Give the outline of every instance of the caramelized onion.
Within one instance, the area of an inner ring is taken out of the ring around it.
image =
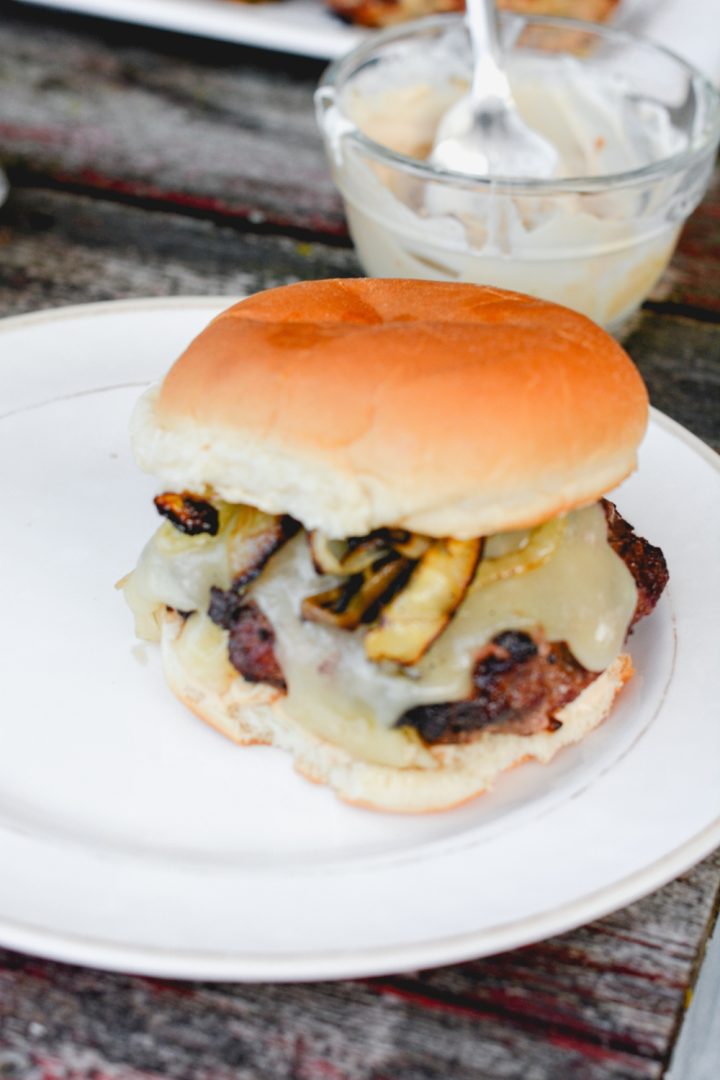
[[[342,566],[342,558],[347,551],[347,542],[342,540],[332,540],[318,530],[311,530],[307,535],[313,564],[318,574],[340,575],[344,573]]]
[[[336,586],[321,593],[305,598],[302,603],[302,618],[346,630],[355,630],[361,623],[372,621],[377,615],[380,605],[404,583],[412,569],[410,561],[391,555],[376,561],[368,571],[348,576],[347,580]]]
[[[476,570],[482,547],[481,539],[462,541],[451,538],[431,541],[416,567],[408,583],[383,609],[377,626],[371,628],[365,638],[366,655],[373,661],[387,660],[409,665],[417,662],[443,630],[466,594]]]
[[[216,535],[219,527],[219,513],[217,507],[207,500],[190,492],[167,492],[155,497],[154,504],[159,513],[170,521],[173,526],[182,533],[191,536],[202,534]]]
[[[542,565],[553,555],[562,539],[567,519],[556,517],[533,529],[522,546],[515,550],[496,557],[483,557],[472,583],[473,590],[535,569]]]
[[[189,588],[180,591],[198,593],[196,604],[201,607],[205,601],[199,597],[212,585],[224,590],[231,589],[237,596],[259,575],[269,559],[300,527],[298,522],[286,515],[270,515],[245,504],[231,504],[214,497],[211,502],[202,502],[213,511],[217,524],[214,532],[180,530],[165,521],[151,542],[156,555],[162,559],[166,574],[171,578],[176,574],[193,583]],[[165,506],[180,509],[189,501],[187,494],[161,496]],[[195,604],[187,609],[196,610]]]
[[[364,537],[339,540],[330,539],[318,530],[313,530],[308,536],[313,562],[318,573],[340,576],[354,575],[365,570],[380,558],[389,553],[387,545],[381,537],[373,533]]]
[[[283,544],[299,529],[299,523],[287,515],[270,515],[246,505],[237,505],[227,526],[227,540],[228,554],[232,578],[232,588],[237,592],[257,577],[271,556]]]
[[[426,551],[430,543],[428,538],[402,529],[380,528],[360,537],[352,537],[345,540],[331,539],[317,529],[309,533],[308,537],[314,566],[319,573],[341,576],[356,574],[365,571],[379,559],[394,553],[408,559],[416,560]]]
[[[399,554],[408,559],[417,560],[427,551],[432,541],[426,536],[405,531],[397,530],[392,543],[393,549]]]

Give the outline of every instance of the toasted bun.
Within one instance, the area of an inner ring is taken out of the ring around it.
[[[343,749],[326,742],[297,723],[284,709],[284,695],[267,685],[247,683],[239,674],[222,693],[202,683],[186,663],[177,643],[183,631],[184,619],[169,609],[162,616],[162,656],[166,678],[175,695],[200,718],[238,744],[272,744],[292,753],[297,770],[309,780],[329,785],[343,801],[373,809],[403,812],[427,812],[452,808],[492,788],[497,776],[517,764],[532,759],[547,764],[561,748],[581,740],[606,718],[618,693],[634,672],[628,655],[622,655],[573,701],[556,715],[563,725],[557,731],[525,736],[509,734],[483,734],[470,744],[437,746],[430,748],[436,767],[399,768],[361,762]]]
[[[270,513],[289,512],[306,526],[337,536],[357,535],[386,524],[432,535],[464,538],[534,524],[567,509],[593,501],[632,472],[647,419],[647,394],[638,372],[620,346],[587,318],[557,305],[495,288],[410,280],[350,279],[302,283],[257,294],[223,312],[192,342],[158,389],[143,397],[134,417],[134,444],[141,465],[171,487],[201,490],[208,486],[230,501],[248,502]]]

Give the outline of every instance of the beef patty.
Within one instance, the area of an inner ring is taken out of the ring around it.
[[[285,692],[287,687],[282,669],[275,653],[275,632],[271,622],[253,599],[245,600],[231,589],[224,591],[213,586],[208,614],[213,622],[227,630],[229,635],[229,660],[247,682],[263,682]]]
[[[414,727],[427,744],[470,742],[480,731],[529,735],[544,730],[555,730],[562,725],[553,715],[578,696],[597,676],[580,665],[563,642],[548,642],[524,632],[505,631],[494,638],[481,652],[474,671],[472,696],[462,701],[417,706],[405,712],[394,725]]]

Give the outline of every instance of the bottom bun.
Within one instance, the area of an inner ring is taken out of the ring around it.
[[[267,685],[247,683],[238,673],[222,691],[209,686],[190,669],[177,646],[184,624],[183,618],[169,609],[162,618],[162,658],[166,678],[175,695],[204,721],[238,744],[265,744],[278,746],[294,755],[296,769],[311,782],[328,784],[342,800],[357,806],[396,812],[431,812],[457,806],[491,789],[499,774],[526,760],[548,763],[560,749],[582,739],[606,718],[620,689],[633,675],[631,658],[623,653],[570,704],[555,714],[563,726],[552,732],[546,731],[527,736],[484,733],[468,744],[437,745],[429,748],[433,764],[400,768],[361,761],[302,727],[284,708],[285,694]]]

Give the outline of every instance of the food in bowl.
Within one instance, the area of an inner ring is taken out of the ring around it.
[[[704,77],[664,50],[626,34],[589,24],[508,16],[503,20],[508,72],[517,104],[527,125],[555,145],[560,163],[554,177],[473,177],[438,168],[430,159],[436,134],[445,114],[467,91],[472,60],[463,18],[445,15],[381,32],[330,67],[317,92],[317,112],[335,182],[343,198],[350,232],[364,270],[370,275],[474,282],[518,290],[575,308],[610,330],[617,330],[649,293],[670,259],[683,221],[701,198],[711,174],[720,128],[720,98]],[[569,29],[573,49],[582,41],[579,55],[558,53],[558,33]]]
[[[637,620],[651,612],[668,579],[662,552],[637,535],[603,496],[633,470],[647,420],[646,388],[628,356],[606,333],[577,313],[521,295],[472,285],[396,280],[347,279],[302,283],[257,294],[220,314],[189,346],[163,381],[140,400],[133,421],[134,450],[141,466],[159,477],[163,488],[155,503],[164,520],[122,585],[141,637],[159,641],[169,686],[198,716],[238,743],[273,743],[293,753],[298,771],[352,803],[393,811],[443,810],[487,790],[502,771],[527,758],[545,762],[600,724],[633,670],[623,643]]]

